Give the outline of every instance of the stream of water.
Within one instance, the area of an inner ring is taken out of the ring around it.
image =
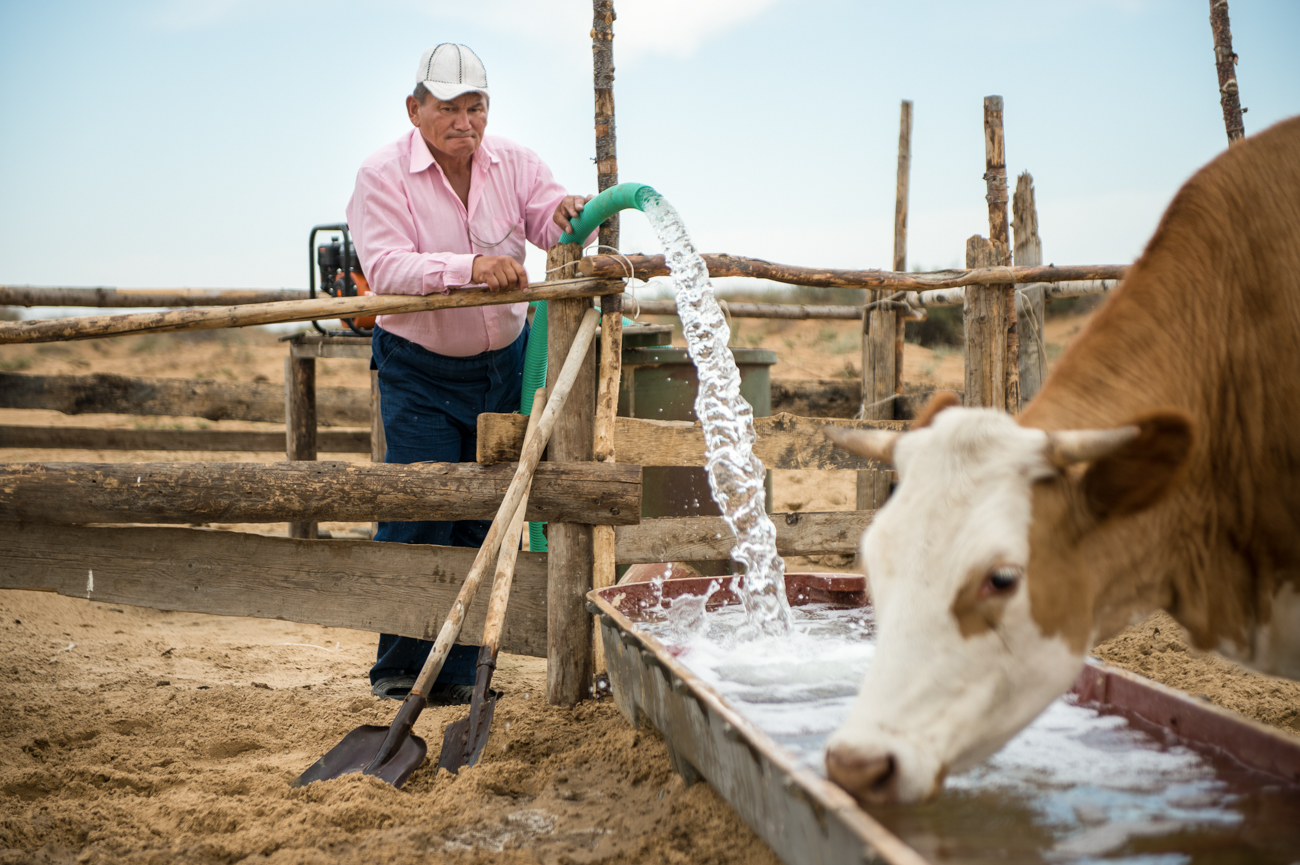
[[[699,386],[695,404],[695,416],[702,422],[706,448],[706,469],[713,498],[737,540],[731,554],[745,576],[742,598],[747,620],[738,624],[740,634],[779,635],[788,633],[793,619],[784,592],[784,563],[776,550],[776,530],[765,508],[765,468],[753,452],[755,434],[752,408],[740,394],[740,375],[729,346],[730,330],[714,296],[706,265],[697,253],[677,212],[656,192],[643,202],[645,214],[662,245],[675,286],[677,307],[690,356],[698,372]]]

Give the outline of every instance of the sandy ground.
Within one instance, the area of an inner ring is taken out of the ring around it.
[[[564,710],[546,705],[543,661],[505,655],[495,681],[505,690],[484,762],[456,777],[424,766],[401,792],[360,775],[292,791],[287,784],[356,725],[388,723],[397,705],[370,697],[364,678],[375,646],[372,634],[280,622],[117,607],[40,593],[3,592],[0,603],[0,862],[509,862],[766,863],[776,858],[705,783],[686,788],[672,773],[659,735],[632,729],[607,699]],[[0,370],[39,373],[119,372],[132,375],[282,381],[286,349],[264,331],[234,331],[185,337],[168,335],[43,346],[0,346]],[[1253,675],[1217,657],[1189,651],[1173,621],[1156,616],[1097,649],[1105,659],[1300,735],[1300,684]],[[782,358],[772,375],[817,378],[858,373],[856,322],[743,322],[736,343],[774,348]],[[774,477],[777,510],[850,510],[855,502],[854,472],[780,472]],[[0,423],[164,427],[254,428],[260,425],[167,418],[0,411]],[[278,460],[278,454],[193,454],[0,449],[3,461]],[[907,346],[906,379],[960,387],[961,355]],[[319,361],[320,384],[365,386],[364,361]],[[446,722],[463,717],[464,709],[430,708],[416,727],[436,751]],[[1048,324],[1049,353],[1055,354],[1081,326],[1076,318]],[[845,568],[847,556],[789,561],[789,567]],[[326,524],[334,533],[366,534],[365,524]],[[284,525],[224,527],[283,534]]]

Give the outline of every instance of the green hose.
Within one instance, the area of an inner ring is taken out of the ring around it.
[[[547,301],[533,301],[535,312],[525,354],[520,408],[521,414],[527,416],[532,414],[535,393],[537,389],[545,386],[547,373]],[[529,550],[546,552],[547,546],[542,522],[529,522]]]
[[[577,243],[591,235],[610,216],[624,209],[642,210],[646,196],[656,193],[651,186],[635,183],[623,183],[606,190],[587,202],[579,217],[571,221],[572,231],[561,235],[559,243]],[[535,312],[525,355],[520,410],[524,416],[531,415],[536,390],[545,386],[547,373],[547,301],[533,301]],[[542,523],[529,521],[529,550],[534,551],[547,551],[547,546]]]
[[[572,231],[562,234],[559,239],[559,243],[578,243],[591,235],[603,222],[616,213],[625,209],[644,210],[644,203],[648,195],[655,194],[655,190],[648,185],[636,183],[623,183],[605,190],[586,203],[579,217],[571,221]]]

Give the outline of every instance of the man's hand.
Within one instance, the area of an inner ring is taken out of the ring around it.
[[[572,226],[570,220],[579,216],[586,202],[590,201],[593,196],[568,196],[561,200],[554,213],[553,218],[556,223],[568,233],[572,233]]]
[[[510,256],[486,256],[480,255],[475,258],[472,265],[471,282],[475,284],[486,284],[491,292],[496,292],[514,289],[527,290],[529,285],[527,274],[523,266]]]

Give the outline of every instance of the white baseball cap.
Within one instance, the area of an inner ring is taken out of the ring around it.
[[[442,43],[428,50],[422,56],[417,72],[416,82],[423,85],[436,98],[443,101],[449,101],[467,92],[481,92],[486,98],[490,98],[485,70],[480,58],[466,45],[454,43]]]

